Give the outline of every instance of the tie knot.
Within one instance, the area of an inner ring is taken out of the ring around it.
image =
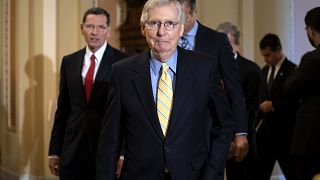
[[[168,72],[169,68],[169,67],[166,63],[162,63],[162,71],[164,72]]]
[[[95,61],[95,57],[93,53],[90,59],[91,61],[91,63]]]
[[[182,36],[181,39],[181,47],[184,49],[189,49],[190,47],[189,48],[189,43],[188,39],[184,36]]]
[[[275,70],[275,66],[273,64],[271,67],[271,70],[275,71],[273,70]]]

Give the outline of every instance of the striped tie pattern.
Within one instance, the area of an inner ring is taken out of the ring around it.
[[[188,40],[185,36],[183,36],[179,39],[181,39],[180,43],[180,47],[182,47],[184,49],[188,50],[192,50],[191,46]]]
[[[169,68],[169,67],[166,63],[162,63],[162,72],[161,77],[158,83],[157,98],[157,110],[158,116],[160,123],[164,136],[166,136],[169,121],[172,109],[173,102],[172,100],[173,96],[172,81],[168,72]]]

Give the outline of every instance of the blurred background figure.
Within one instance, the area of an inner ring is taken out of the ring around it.
[[[256,154],[256,146],[255,131],[254,122],[257,116],[259,108],[259,93],[260,73],[260,69],[258,65],[252,61],[247,59],[240,55],[239,51],[240,39],[240,31],[236,26],[229,22],[224,22],[219,24],[216,30],[227,34],[230,43],[233,49],[235,60],[239,67],[239,73],[241,82],[242,90],[244,94],[246,101],[246,107],[248,119],[248,123],[236,122],[236,128],[234,132],[234,139],[231,145],[230,152],[230,158],[227,162],[226,168],[227,180],[252,180],[253,167]],[[246,137],[249,143],[242,143],[237,135],[242,134],[241,128],[246,125],[248,129],[248,133]]]
[[[246,105],[244,96],[242,92],[238,66],[237,62],[234,59],[234,55],[233,50],[225,33],[221,33],[207,27],[203,25],[198,21],[196,17],[197,13],[196,0],[179,0],[182,4],[185,13],[186,19],[184,26],[184,32],[183,36],[179,39],[179,46],[185,49],[199,52],[215,56],[218,58],[219,66],[221,70],[221,74],[223,83],[230,103],[231,104],[234,118],[234,121],[238,123],[237,130],[237,137],[235,140],[238,142],[234,144],[238,147],[234,149],[236,154],[237,154],[243,158],[246,154],[248,150],[247,149],[248,120],[246,110]]]
[[[292,99],[287,98],[284,89],[284,84],[290,73],[295,69],[296,65],[289,61],[283,53],[281,43],[279,37],[274,34],[266,34],[260,42],[260,51],[266,64],[261,71],[262,79],[260,97],[260,114],[258,124],[257,137],[258,153],[257,162],[255,166],[254,175],[254,180],[269,180],[276,160],[277,160],[287,180],[294,179],[294,165],[292,157],[290,154],[290,148],[295,121],[295,118],[297,106],[297,102]]]
[[[301,104],[297,113],[297,117],[293,139],[292,150],[293,154],[298,157],[297,169],[296,170],[298,180],[310,179],[315,175],[320,173],[320,142],[319,144],[320,136],[320,7],[316,7],[308,11],[305,17],[306,32],[311,45],[317,49],[307,53],[303,56],[299,65],[288,79],[286,83],[286,92],[291,96],[300,100]],[[313,179],[320,179],[318,175]]]

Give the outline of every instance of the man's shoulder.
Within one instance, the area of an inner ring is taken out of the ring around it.
[[[209,27],[202,24],[198,21],[199,27],[198,25],[198,30],[197,34],[198,36],[202,35],[202,37],[205,37],[209,39],[210,40],[212,38],[223,38],[225,37],[225,33],[222,33],[215,30]]]
[[[303,55],[302,60],[309,59],[317,59],[318,62],[320,62],[318,59],[320,58],[320,50],[318,49],[314,49],[316,50],[310,51],[308,52]]]
[[[146,51],[144,52],[130,56],[125,58],[120,61],[116,62],[113,66],[117,67],[118,68],[125,68],[138,66],[144,63],[149,57],[149,51]]]
[[[85,53],[85,48],[83,48],[81,49],[71,53],[64,56],[64,59],[68,59],[79,56],[80,55],[84,55]]]
[[[182,59],[182,60],[186,61],[194,66],[201,66],[202,63],[205,66],[211,64],[217,64],[218,62],[217,56],[209,54],[196,51],[185,50],[181,48],[178,48],[178,58]]]
[[[246,68],[251,69],[254,71],[260,72],[261,69],[260,68],[255,62],[244,57],[240,55],[238,55],[238,59],[241,65]]]
[[[285,60],[283,64],[284,65],[291,69],[294,69],[297,65],[287,58],[285,58]]]
[[[115,48],[109,44],[108,45],[105,51],[105,54],[109,54],[107,55],[116,59],[122,59],[128,57],[128,55]]]

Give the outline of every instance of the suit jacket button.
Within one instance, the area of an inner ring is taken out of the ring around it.
[[[164,146],[165,151],[168,152],[170,151],[170,148],[168,146]]]

